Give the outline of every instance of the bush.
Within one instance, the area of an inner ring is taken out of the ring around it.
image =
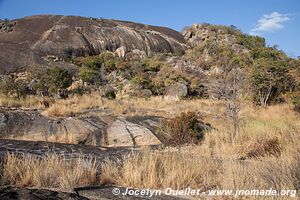
[[[106,99],[112,100],[116,98],[116,94],[114,88],[111,88],[113,87],[106,85],[108,86],[104,86],[100,91],[100,92],[101,97],[108,98]]]
[[[261,106],[265,106],[279,98],[281,95],[289,91],[292,91],[294,87],[294,81],[292,77],[291,77],[289,73],[287,64],[283,61],[273,60],[269,58],[261,58],[255,61],[253,69],[251,73],[251,78],[253,97],[254,102],[260,104]]]
[[[265,47],[265,39],[261,37],[257,36],[253,36],[244,34],[238,34],[237,37],[238,44],[242,45],[248,49],[252,50],[253,49],[260,47]]]
[[[47,74],[50,86],[49,89],[52,93],[56,93],[60,90],[63,90],[70,86],[72,83],[72,79],[70,75],[67,70],[59,67],[56,67],[48,69]]]
[[[244,149],[246,149],[245,156],[240,159],[253,158],[268,156],[273,156],[277,157],[281,155],[282,149],[278,138],[273,138],[271,139],[266,139],[252,143],[247,147]]]
[[[101,83],[101,79],[99,71],[91,69],[85,67],[81,67],[83,68],[80,68],[79,76],[82,81],[86,82],[91,84],[98,85]]]
[[[145,77],[139,76],[138,75],[134,77],[129,81],[133,84],[136,85],[140,85],[144,88],[148,88],[149,84],[150,84],[148,79],[144,78]]]
[[[0,85],[0,89],[1,93],[7,96],[13,96],[20,100],[21,98],[25,98],[29,93],[30,95],[30,89],[28,88],[28,84],[26,80],[21,79],[17,79],[14,77],[7,77],[2,79]]]
[[[163,121],[161,126],[159,130],[158,131],[159,134],[168,145],[174,146],[186,144],[196,144],[200,142],[200,141],[204,139],[204,132],[209,126],[198,120],[196,113],[192,112],[188,112],[186,113],[182,113],[178,116],[174,118],[167,120]]]
[[[100,57],[98,56],[88,56],[86,57],[77,57],[72,59],[73,63],[77,65],[82,67],[86,67],[90,69],[96,70],[101,68],[102,63]]]
[[[288,95],[288,101],[292,103],[294,106],[294,111],[300,114],[300,91],[296,92],[295,92]]]

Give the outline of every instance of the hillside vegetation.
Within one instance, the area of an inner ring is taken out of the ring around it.
[[[0,176],[0,183],[24,187],[43,187],[67,191],[71,191],[76,187],[106,184],[128,187],[160,189],[164,188],[183,189],[189,187],[206,191],[210,189],[286,189],[299,192],[300,142],[300,60],[288,56],[276,46],[267,46],[264,38],[245,34],[235,27],[205,24],[197,24],[185,28],[180,34],[172,30],[126,22],[117,22],[96,20],[90,23],[126,24],[126,33],[130,33],[131,29],[138,30],[139,35],[150,34],[153,42],[157,36],[160,46],[156,48],[155,42],[151,43],[151,53],[147,52],[146,47],[128,49],[117,45],[85,55],[83,50],[72,51],[65,57],[47,56],[56,60],[44,66],[35,65],[27,67],[25,71],[2,75],[0,85],[0,104],[3,108],[1,127],[8,127],[7,134],[0,135],[6,140],[39,141],[50,142],[59,146],[52,149],[54,153],[60,145],[71,146],[71,156],[77,147],[85,155],[72,159],[50,152],[44,156],[7,154],[2,162],[3,172]],[[60,134],[47,135],[40,131],[45,125],[50,126],[49,133],[64,133]],[[25,116],[30,126],[24,126],[18,116]],[[88,153],[100,150],[99,157],[87,157]],[[154,138],[157,143],[148,148],[150,138]],[[259,197],[244,196],[239,199],[259,199]],[[274,196],[274,199],[289,199],[289,196]],[[42,128],[34,129],[34,118]],[[12,127],[11,119],[17,119],[16,128]],[[132,144],[130,151],[123,151],[128,144]],[[13,135],[11,129],[21,134]],[[78,31],[84,35],[84,29]],[[127,40],[124,44],[130,45]]]
[[[58,67],[50,68],[34,68],[25,74],[17,74],[2,78],[2,85],[1,90],[4,95],[21,99],[29,95],[58,96],[64,98],[71,94],[82,94],[100,90],[103,97],[112,98],[130,96],[147,97],[158,95],[174,96],[180,98],[201,98],[224,99],[232,98],[233,93],[256,104],[263,106],[277,103],[288,102],[299,104],[299,77],[300,73],[299,60],[290,58],[283,52],[274,47],[266,47],[264,38],[244,34],[235,27],[231,27],[202,24],[186,28],[182,33],[190,47],[184,51],[175,49],[173,53],[167,53],[159,54],[149,57],[136,51],[126,53],[124,57],[120,57],[115,53],[107,51],[95,56],[73,57],[68,61],[78,66],[78,70],[71,72]]]

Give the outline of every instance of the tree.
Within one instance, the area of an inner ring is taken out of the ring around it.
[[[55,67],[47,70],[47,75],[49,82],[50,88],[49,88],[52,93],[56,93],[60,90],[63,90],[70,86],[72,83],[72,79],[68,71],[65,69],[59,67]]]
[[[253,98],[254,102],[263,106],[267,106],[271,101],[275,100],[282,94],[288,91],[293,90],[294,86],[294,82],[291,76],[290,76],[287,64],[283,61],[266,58],[260,58],[255,61],[253,69],[251,73],[251,87],[253,94]]]
[[[6,77],[2,79],[0,85],[1,89],[1,93],[2,93],[7,96],[15,96],[19,101],[21,98],[25,98],[30,92],[27,81],[23,79],[17,79],[17,77],[13,76]]]
[[[243,63],[241,59],[237,59],[233,54],[229,53],[228,55],[220,58],[219,63],[221,67],[221,71],[213,76],[211,80],[210,87],[210,93],[216,98],[225,100],[225,102],[227,113],[232,125],[232,130],[230,136],[231,142],[233,142],[237,136],[239,131],[239,121],[240,123],[239,114],[241,105],[240,100],[241,97],[244,92],[244,83],[245,77],[244,72],[241,68],[243,67]]]
[[[99,71],[100,70],[96,70],[90,69],[86,67],[81,67],[83,68],[80,68],[79,76],[82,81],[95,85],[97,85],[101,84],[101,77]]]

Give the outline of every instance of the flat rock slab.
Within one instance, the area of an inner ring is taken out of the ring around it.
[[[115,146],[134,146],[139,145],[137,146],[150,145],[160,145],[161,143],[160,141],[150,129],[140,124],[130,122],[124,118],[120,117],[108,127],[107,132],[107,137],[108,137],[107,141],[108,145]]]
[[[88,198],[92,200],[141,200],[154,200],[152,199],[159,200],[181,200],[185,198],[180,198],[175,196],[171,196],[165,195],[163,194],[150,197],[151,196],[137,196],[127,195],[123,195],[121,194],[126,192],[126,188],[120,187],[106,186],[108,187],[94,187],[82,189],[76,189],[75,191],[81,196],[87,197]],[[113,194],[113,190],[117,190],[121,193],[117,195]]]
[[[70,193],[60,192],[43,189],[32,189],[13,187],[7,186],[4,186],[0,187],[0,199],[3,200],[88,200],[88,198],[79,195],[75,193]]]
[[[107,158],[114,159],[122,159],[123,155],[127,153],[132,152],[136,148],[124,147],[117,147],[113,148],[105,147],[99,147],[84,145],[76,145],[68,144],[54,143],[39,141],[32,141],[12,140],[8,140],[0,139],[0,156],[3,156],[7,153],[31,154],[42,157],[50,153],[54,153],[58,155],[61,155],[67,158],[82,157],[88,157],[92,156],[96,158],[101,162]]]
[[[112,192],[115,187],[96,187],[88,189],[79,190],[75,193],[71,193],[56,191],[45,189],[33,189],[16,187],[8,186],[0,186],[0,199],[3,200],[113,200],[117,199],[122,200],[154,200],[152,199],[159,200],[181,200],[185,198],[179,198],[179,197],[163,195],[149,197],[145,196],[137,196],[121,195],[123,194],[118,195],[114,195]],[[117,187],[117,189],[122,193],[124,193],[126,189],[125,188]]]
[[[160,119],[159,117],[149,116],[117,117],[111,115],[108,111],[100,108],[95,110],[90,110],[79,116],[51,119],[44,116],[37,110],[26,110],[5,108],[1,107],[0,110],[0,138],[21,140],[61,142],[101,146],[131,146],[154,145],[161,144],[161,141],[156,137],[155,132],[159,125]]]

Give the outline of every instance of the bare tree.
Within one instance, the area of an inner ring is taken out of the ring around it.
[[[229,79],[227,83],[228,85],[228,92],[225,97],[226,98],[228,114],[232,122],[233,130],[231,136],[231,141],[234,142],[234,141],[237,136],[239,132],[239,121],[240,123],[239,115],[241,104],[240,100],[243,89],[244,76],[242,70],[239,68],[234,68],[229,74]]]
[[[222,99],[226,101],[226,107],[227,113],[232,125],[232,129],[230,137],[232,143],[237,136],[239,131],[239,121],[240,123],[239,115],[241,104],[240,99],[243,92],[244,75],[242,70],[236,66],[226,66],[219,74],[215,75],[212,80],[211,87],[211,93],[214,97],[218,99]]]

